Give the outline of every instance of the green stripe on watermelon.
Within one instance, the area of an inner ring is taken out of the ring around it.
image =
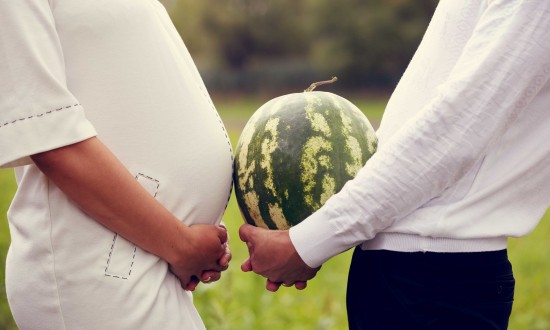
[[[324,204],[328,198],[340,190],[347,181],[353,178],[360,169],[376,150],[377,140],[373,128],[362,112],[349,101],[333,93],[313,91],[281,96],[269,101],[254,113],[245,127],[237,144],[235,162],[235,191],[239,207],[246,221],[257,226],[273,229],[286,229],[300,222]]]

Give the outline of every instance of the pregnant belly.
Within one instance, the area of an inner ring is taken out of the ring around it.
[[[170,130],[168,126],[160,138],[147,138],[140,147],[141,151],[133,155],[140,161],[132,162],[129,168],[138,181],[160,202],[179,218],[187,224],[200,223],[218,223],[226,207],[230,196],[232,184],[232,149],[224,128],[220,121],[201,122],[194,127],[188,127]]]

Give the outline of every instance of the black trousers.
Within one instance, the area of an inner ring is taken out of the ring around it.
[[[357,247],[353,256],[348,280],[347,299],[349,329],[401,329],[412,330],[416,329],[445,330],[459,329],[464,330],[507,329],[513,301],[515,281],[506,250],[490,252],[454,253],[416,252],[412,253],[381,250],[364,251]]]

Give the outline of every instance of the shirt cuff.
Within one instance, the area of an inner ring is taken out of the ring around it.
[[[329,220],[331,218],[320,209],[300,223],[290,228],[289,235],[292,243],[297,252],[302,259],[309,267],[316,268],[320,266],[325,262],[334,256],[347,250],[352,247],[343,238],[343,236],[338,234],[340,232]]]

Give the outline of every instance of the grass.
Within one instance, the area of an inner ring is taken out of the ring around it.
[[[217,283],[199,286],[195,296],[195,302],[208,328],[217,330],[244,329],[271,329],[300,330],[317,329],[338,330],[347,328],[345,306],[345,291],[351,251],[346,252],[332,259],[324,265],[314,280],[310,281],[305,291],[283,288],[275,294],[265,291],[265,280],[258,276],[240,271],[240,264],[247,256],[246,246],[238,239],[238,227],[243,223],[233,195],[224,217],[231,239],[233,255],[233,260],[228,270]],[[548,259],[550,247],[546,240],[550,235],[550,212],[547,212],[537,229],[526,237],[519,239],[510,239],[509,250],[516,278],[516,298],[509,328],[513,330],[537,330],[550,329],[550,263]],[[241,129],[254,110],[268,99],[224,99],[215,102],[228,129],[234,147]],[[6,217],[6,211],[15,191],[15,186],[12,170],[0,170],[0,268],[0,278],[4,284],[5,255],[9,241],[9,235]],[[349,98],[364,111],[376,127],[382,113],[385,99],[368,100]],[[0,290],[0,329],[16,329],[6,302],[3,284]]]
[[[8,225],[6,214],[8,207],[15,193],[16,187],[13,171],[14,170],[2,169],[0,171],[0,268],[0,277],[1,281],[0,292],[0,329],[16,329],[15,324],[11,315],[7,302],[5,290],[5,265],[6,255],[10,240]]]

